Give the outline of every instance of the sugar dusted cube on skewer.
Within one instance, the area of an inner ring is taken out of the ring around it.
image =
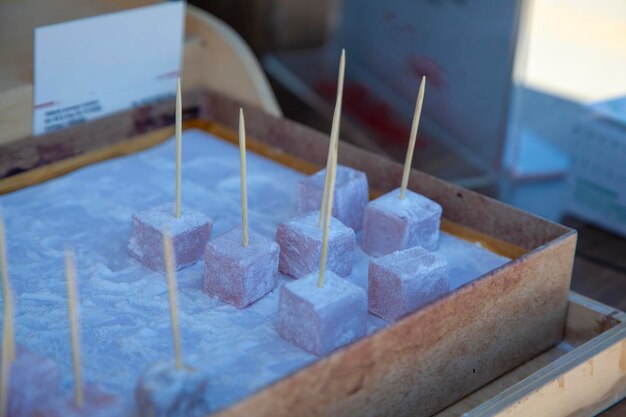
[[[58,397],[53,401],[42,404],[34,404],[32,413],[31,415],[39,417],[113,417],[129,415],[130,411],[128,404],[118,396],[107,391],[97,384],[85,384],[82,389],[83,395],[83,403],[81,406],[77,405],[74,396]]]
[[[242,245],[242,227],[238,226],[208,243],[204,257],[205,263],[205,272],[204,289],[206,293],[239,308],[243,308],[251,304],[264,296],[275,288],[277,284],[279,249],[278,243],[250,229],[248,236],[249,242],[247,246]]]
[[[396,252],[370,261],[368,269],[368,306],[369,312],[389,322],[393,322],[425,305],[438,299],[449,292],[449,270],[447,262],[439,256],[427,251],[421,247],[417,246],[412,248]]]
[[[173,362],[159,362],[150,367],[140,376],[135,389],[135,400],[137,408],[137,412],[140,417],[199,417],[207,415],[211,410],[207,399],[207,391],[209,387],[209,379],[206,373],[185,368],[178,370]]]
[[[417,193],[407,190],[404,200],[399,198],[400,189],[396,189],[368,203],[365,213],[362,247],[367,254],[377,257],[419,245],[428,250],[436,250],[438,246],[440,221],[442,213],[441,205]]]
[[[362,228],[365,207],[369,200],[367,175],[360,171],[344,166],[338,165],[337,170],[336,185],[332,211],[332,215],[344,224],[357,232]],[[301,214],[316,210],[320,210],[324,188],[324,181],[326,168],[298,182],[297,211]]]
[[[54,401],[59,396],[60,371],[55,362],[17,344],[16,349],[15,361],[10,366],[8,389],[8,415],[13,417],[33,415],[33,411],[36,406]]]
[[[327,269],[330,251],[329,247],[331,230],[333,200],[337,173],[337,145],[341,97],[339,88],[333,121],[327,167],[322,207],[323,215],[319,217],[318,228],[321,222],[322,240],[319,267],[317,272],[283,286],[280,291],[278,315],[278,330],[281,337],[314,354],[325,355],[361,337],[366,334],[367,298],[365,291]],[[343,79],[344,53],[343,50],[340,65],[340,85]]]
[[[140,417],[192,417],[205,415],[209,412],[208,405],[205,399],[205,394],[208,384],[208,378],[203,374],[183,365],[178,314],[177,289],[176,291],[174,260],[172,240],[166,237],[163,242],[166,264],[172,335],[175,356],[173,362],[163,362],[155,364],[146,370],[138,380],[135,391],[135,398],[137,405],[137,411]]]
[[[392,191],[368,203],[365,211],[362,249],[371,256],[381,256],[419,245],[429,250],[434,250],[438,247],[440,221],[442,212],[441,206],[433,201],[408,189],[411,167],[425,92],[426,78],[422,77],[419,89],[403,171],[402,179],[400,188]]]
[[[314,273],[303,278],[289,283],[281,287],[278,315],[278,330],[281,337],[292,342],[303,349],[320,356],[325,355],[366,335],[367,299],[365,291],[360,287],[346,280],[327,270],[325,274],[325,282],[323,287],[318,288],[318,274]]]
[[[279,224],[276,236],[276,241],[280,247],[279,271],[295,278],[301,278],[319,269],[323,233],[323,229],[319,227],[319,211],[314,211]],[[356,242],[355,232],[335,218],[331,218],[328,241],[328,269],[343,277],[350,275],[352,270],[352,263]]]
[[[182,212],[180,218],[175,217],[175,204],[166,204],[134,214],[132,219],[131,236],[128,248],[130,255],[152,270],[165,272],[165,264],[163,248],[163,230],[167,229],[173,242],[176,264],[176,269],[181,269],[194,263],[201,258],[206,244],[210,240],[212,229],[212,220],[198,211],[186,208]]]

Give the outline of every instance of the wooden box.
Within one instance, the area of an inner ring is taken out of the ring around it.
[[[450,417],[462,415],[468,417],[504,416],[510,417],[569,416],[590,416],[595,415],[626,396],[626,314],[578,294],[571,293],[564,338],[559,344],[497,379],[437,414],[436,417]]]
[[[567,314],[569,287],[576,241],[576,231],[539,218],[489,198],[413,170],[411,174],[411,188],[441,203],[444,211],[443,229],[481,243],[513,260],[394,324],[264,389],[221,413],[225,416],[246,415],[404,415],[427,416],[441,410],[475,390],[555,345],[563,339]],[[0,146],[0,177],[11,176],[0,182],[0,192],[5,192],[67,172],[79,166],[140,149],[165,139],[172,134],[174,102],[169,101],[122,113],[41,137],[28,137]],[[256,108],[244,105],[250,149],[309,173],[325,163],[328,144],[327,135],[290,121],[272,116]],[[233,136],[240,104],[232,99],[203,90],[186,92],[184,113],[189,125],[203,127],[226,138]],[[339,163],[367,172],[372,190],[386,192],[400,184],[402,165],[342,142],[339,152]]]

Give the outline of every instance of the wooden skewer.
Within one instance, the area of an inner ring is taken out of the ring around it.
[[[73,359],[74,387],[74,397],[76,408],[82,408],[84,403],[82,379],[81,374],[81,358],[78,323],[77,300],[77,292],[75,280],[75,269],[74,256],[71,249],[66,248],[65,253],[65,269],[67,285],[69,321],[70,322],[71,344]]]
[[[182,161],[181,163],[182,155],[182,110],[181,87],[180,77],[178,77],[177,82],[176,100],[175,119],[176,154],[176,189],[175,214],[176,218],[181,218],[181,169]]]
[[[14,328],[12,318],[12,301],[8,277],[8,268],[6,254],[5,230],[3,218],[0,215],[0,271],[2,278],[2,283],[3,299],[5,314],[9,316],[12,319],[4,322],[3,332],[8,340],[7,350],[8,360],[12,363],[15,359]]]
[[[331,164],[331,156],[333,152],[337,152],[338,147],[342,103],[345,68],[345,49],[342,49],[339,68],[336,102],[333,117],[330,138],[329,149],[327,159],[326,170],[322,200],[320,208],[320,215],[318,227],[322,227],[324,222],[325,208],[328,197],[329,181],[329,172]]]
[[[416,142],[416,138],[420,120],[424,97],[426,80],[426,76],[423,76],[420,84],[412,126],[410,134],[410,138],[407,152],[404,167],[399,199],[404,200],[408,185],[409,176],[412,163],[413,155]]]
[[[248,246],[249,242],[248,219],[247,189],[246,168],[246,143],[245,124],[243,111],[240,107],[239,118],[239,137],[240,159],[241,196],[242,226],[242,240],[243,246]]]
[[[333,200],[336,175],[337,159],[337,150],[335,149],[332,153],[329,180],[329,185],[326,206],[324,207],[325,213],[324,217],[322,245],[318,281],[317,288],[321,288],[324,286],[325,272],[327,260],[328,248],[328,241]]]
[[[170,310],[171,324],[175,356],[175,367],[178,371],[183,368],[182,356],[180,344],[180,334],[177,304],[177,296],[175,279],[175,262],[171,237],[170,237],[167,228],[163,232],[164,255],[165,259],[168,285]]]
[[[10,371],[12,362],[9,358],[10,343],[7,332],[3,332],[0,375],[0,417],[4,417],[8,416],[8,407]],[[4,312],[4,325],[13,319],[5,307]]]

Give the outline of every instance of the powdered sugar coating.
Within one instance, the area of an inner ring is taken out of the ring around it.
[[[449,292],[449,270],[448,263],[442,258],[416,245],[415,247],[393,253],[370,261],[368,269],[368,308],[369,312],[387,321],[392,322],[443,296]]]
[[[323,232],[323,228],[319,227],[319,211],[314,211],[279,224],[276,235],[276,241],[280,247],[279,271],[295,278],[301,278],[311,273],[319,268]],[[356,237],[354,231],[335,218],[331,218],[329,229],[328,243],[327,268],[342,277],[350,275],[352,271],[353,256],[356,244]]]
[[[59,396],[60,372],[55,362],[38,354],[23,346],[17,344],[15,359],[10,368],[8,394],[9,401],[8,415],[12,417],[31,416],[35,406],[39,404],[47,404],[52,402]]]
[[[278,330],[280,335],[303,349],[320,356],[325,355],[362,337],[366,334],[367,304],[367,297],[365,291],[357,285],[353,284],[330,271],[325,271],[325,285],[321,288],[317,287],[318,277],[317,272],[285,285],[281,288],[278,312]]]
[[[249,246],[242,246],[242,226],[237,226],[207,244],[206,251],[204,256],[205,268],[204,290],[208,294],[239,308],[243,308],[258,300],[274,289],[277,283],[279,253],[280,249],[277,243],[250,229],[249,234]]]
[[[207,415],[212,410],[207,400],[209,385],[209,376],[200,369],[191,369],[185,368],[178,370],[171,361],[156,362],[143,372],[139,377],[135,391],[135,397],[137,412],[140,417],[199,417]]]
[[[369,199],[368,181],[365,173],[346,166],[338,165],[336,173],[335,191],[334,193],[332,215],[344,224],[356,231],[362,230],[364,211]],[[326,169],[324,169],[298,182],[297,210],[299,214],[320,210]]]
[[[128,256],[126,247],[130,233],[132,214],[174,199],[175,141],[171,138],[162,144],[134,154],[94,164],[46,182],[0,196],[0,202],[6,223],[9,271],[16,302],[15,337],[38,353],[54,360],[61,369],[61,391],[69,395],[71,391],[72,371],[65,279],[63,274],[64,246],[67,242],[75,248],[80,304],[82,365],[85,379],[101,383],[109,390],[133,402],[133,393],[140,372],[152,364],[173,356],[167,281],[163,275],[146,268]],[[215,411],[223,409],[317,361],[317,357],[279,336],[276,325],[280,291],[273,291],[244,310],[225,304],[203,292],[204,263],[197,263],[177,273],[178,303],[182,347],[185,361],[192,354],[198,356],[211,373],[211,387],[206,398]],[[214,218],[213,234],[218,235],[241,223],[239,147],[199,130],[184,130],[183,175],[183,207],[194,207]],[[249,151],[248,156],[248,191],[250,224],[266,237],[273,239],[279,223],[295,216],[297,182],[305,175]],[[437,253],[449,262],[451,273],[451,288],[455,289],[509,261],[475,244],[442,232]],[[367,290],[367,271],[370,258],[356,245],[351,275],[344,279]],[[384,320],[368,313],[368,335],[388,325]],[[279,274],[279,287],[294,280]]]
[[[163,251],[163,231],[166,229],[172,239],[176,265],[176,269],[181,269],[194,263],[201,257],[206,243],[210,240],[212,229],[212,220],[200,212],[183,206],[180,218],[175,218],[174,203],[168,203],[133,214],[132,218],[131,235],[128,247],[130,255],[152,270],[163,272],[165,267]]]
[[[428,250],[433,251],[437,249],[439,238],[439,229],[442,210],[441,206],[435,202],[408,189],[403,200],[399,199],[400,188],[398,188],[370,202],[365,210],[362,249],[371,256],[382,256],[396,251],[413,247],[418,245]]]

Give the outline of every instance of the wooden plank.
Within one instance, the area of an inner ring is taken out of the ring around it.
[[[94,163],[128,154],[134,152],[146,149],[159,143],[174,135],[174,127],[167,127],[152,131],[146,134],[140,135],[132,140],[122,142],[75,156],[67,158],[52,164],[47,165],[37,168],[0,180],[0,194],[6,193],[24,188],[28,186],[37,184],[66,174],[80,168]]]
[[[571,293],[564,341],[464,398],[436,415],[436,417],[450,417],[462,415],[474,416],[474,409],[480,411],[482,406],[517,384],[521,386],[532,383],[539,376],[538,372],[559,360],[565,364],[575,364],[574,352],[588,351],[589,347],[582,345],[596,338],[608,338],[612,334],[619,331],[619,326],[623,325],[625,318],[622,312],[575,293]],[[507,403],[503,398],[502,403]]]
[[[596,331],[602,332],[597,336],[587,341],[579,347],[549,363],[530,376],[488,400],[465,414],[466,417],[498,416],[517,417],[562,416],[585,416],[594,415],[610,406],[626,395],[626,314],[600,304],[574,293],[571,298],[571,312],[568,321],[569,336],[572,340],[574,345],[580,341],[581,335],[593,336]],[[522,367],[533,365],[531,361]]]

